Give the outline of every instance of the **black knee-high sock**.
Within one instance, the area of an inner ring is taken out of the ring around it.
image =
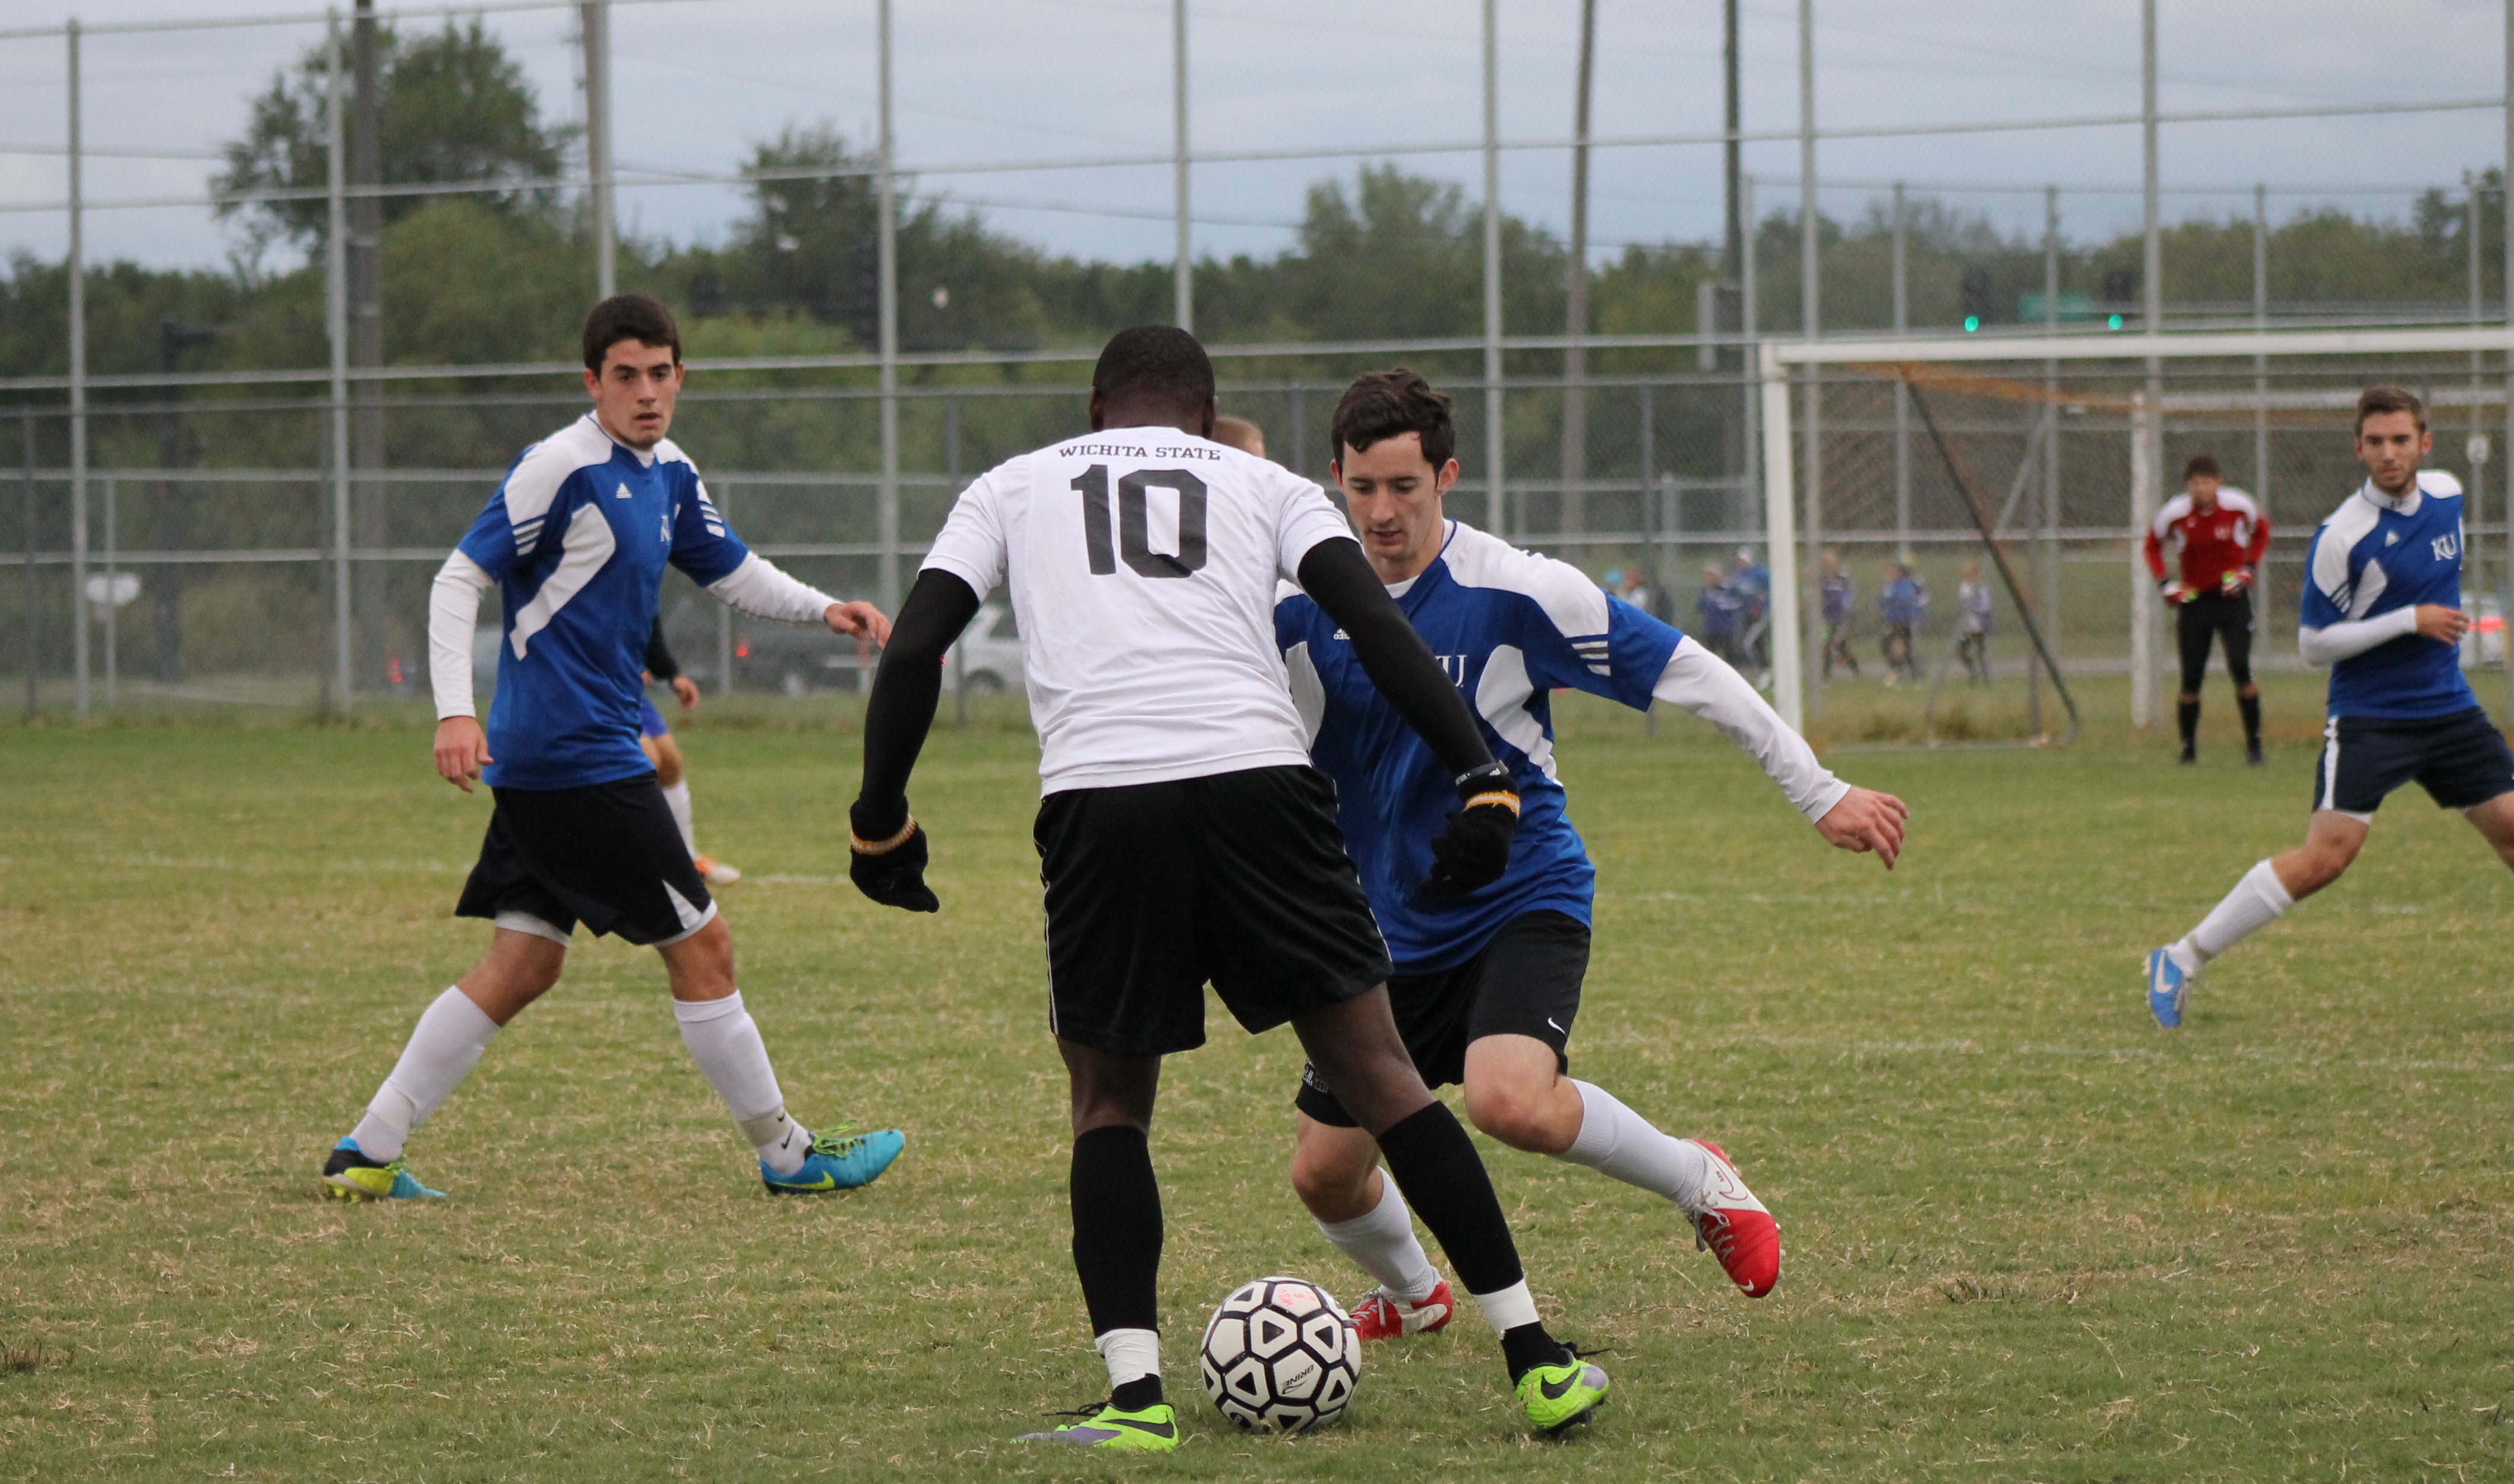
[[[2196,733],[2201,710],[2200,702],[2177,702],[2177,720],[2182,745],[2185,750],[2193,750],[2196,745]]]
[[[1376,1136],[1388,1168],[1472,1295],[1491,1294],[1522,1283],[1525,1275],[1505,1218],[1473,1143],[1445,1105],[1435,1102]],[[1505,1364],[1514,1382],[1534,1366],[1563,1363],[1568,1352],[1536,1322],[1513,1327],[1501,1335]]]
[[[2260,736],[2260,703],[2257,696],[2238,697],[2238,703],[2245,729],[2248,744],[2257,746]]]
[[[1074,1231],[1073,1254],[1095,1336],[1116,1329],[1157,1329],[1156,1278],[1163,1239],[1163,1224],[1158,1191],[1145,1132],[1130,1126],[1093,1128],[1075,1139],[1069,1187]],[[1155,1384],[1152,1400],[1158,1401],[1157,1377]]]

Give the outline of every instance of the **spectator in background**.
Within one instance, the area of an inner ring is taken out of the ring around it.
[[[1767,678],[1770,662],[1768,652],[1768,611],[1771,582],[1768,568],[1759,561],[1751,547],[1739,546],[1725,583],[1741,603],[1737,639],[1737,662],[1742,665],[1750,664]]]
[[[1213,440],[1259,458],[1268,458],[1263,430],[1252,419],[1228,414],[1217,416],[1214,421]]]
[[[1927,598],[1926,590],[1912,571],[1900,562],[1888,562],[1886,567],[1886,581],[1878,601],[1883,633],[1880,646],[1888,668],[1886,684],[1890,687],[1905,679],[1918,679],[1914,643],[1925,618]]]
[[[1821,615],[1825,627],[1821,656],[1822,678],[1831,679],[1837,660],[1855,677],[1860,673],[1860,665],[1848,643],[1847,634],[1856,595],[1855,582],[1842,568],[1838,551],[1829,547],[1819,555],[1819,591]]]
[[[1983,580],[1979,559],[1965,562],[1959,590],[1958,652],[1967,668],[1968,685],[1988,686],[1993,682],[1986,647],[1992,627],[1994,608],[1990,589]]]
[[[1734,648],[1743,603],[1729,585],[1724,573],[1718,565],[1707,565],[1703,570],[1703,583],[1695,601],[1698,622],[1694,632],[1704,645],[1724,662],[1734,663],[1736,660]]]

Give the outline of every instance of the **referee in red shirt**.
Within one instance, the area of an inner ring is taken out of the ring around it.
[[[2248,764],[2261,765],[2259,695],[2249,666],[2252,625],[2250,587],[2270,536],[2269,524],[2248,494],[2223,484],[2220,464],[2205,452],[2187,461],[2184,493],[2164,504],[2145,540],[2145,559],[2166,602],[2176,609],[2181,674],[2177,705],[2181,765],[2195,764],[2201,686],[2213,636],[2222,636],[2226,667],[2235,684],[2246,734]],[[2171,575],[2167,568],[2169,545],[2178,564]]]

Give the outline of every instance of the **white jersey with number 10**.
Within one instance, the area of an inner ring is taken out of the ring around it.
[[[1015,458],[977,479],[960,497],[922,565],[958,576],[983,597],[1000,582],[1008,587],[1021,639],[1029,699],[1042,747],[1042,792],[1161,782],[1271,766],[1308,766],[1310,752],[1273,630],[1276,593],[1316,544],[1353,533],[1320,487],[1272,462],[1172,427],[1107,429]]]

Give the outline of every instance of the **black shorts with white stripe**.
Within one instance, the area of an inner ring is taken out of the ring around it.
[[[680,836],[653,773],[587,787],[551,790],[494,789],[496,804],[480,852],[456,909],[456,915],[491,919],[500,926],[564,942],[577,924],[643,945],[669,944],[692,935],[716,915],[716,907]]]
[[[2333,717],[2327,723],[2324,747],[2315,780],[2315,809],[2370,818],[2388,794],[2414,780],[2443,808],[2467,809],[2514,790],[2514,752],[2482,707],[2475,707],[2440,718],[2413,720]]]

